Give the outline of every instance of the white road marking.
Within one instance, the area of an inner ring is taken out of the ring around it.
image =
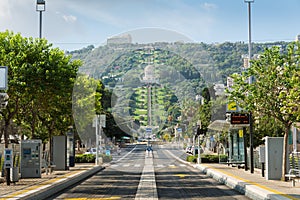
[[[154,169],[153,162],[153,157],[146,153],[145,158],[145,163],[142,174],[137,191],[135,198],[135,200],[158,200],[157,190],[156,185]]]

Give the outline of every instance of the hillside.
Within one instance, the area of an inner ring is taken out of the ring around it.
[[[188,43],[171,43],[137,44],[107,45],[96,48],[92,46],[77,51],[67,52],[75,59],[81,59],[84,63],[80,71],[102,81],[106,88],[110,89],[113,93],[113,103],[111,111],[117,124],[126,127],[121,129],[126,132],[135,130],[141,135],[146,129],[141,130],[140,127],[145,127],[150,126],[155,128],[157,132],[178,123],[177,119],[183,111],[194,110],[195,102],[200,100],[197,98],[205,87],[211,88],[212,84],[219,83],[226,84],[226,77],[234,73],[243,71],[243,56],[247,55],[248,45],[240,42],[234,43],[227,42],[220,44]],[[276,45],[281,46],[283,50],[288,43],[284,42],[275,43],[253,44],[253,54],[259,54],[266,48]],[[193,108],[185,107],[185,103]]]
[[[163,62],[167,61],[172,64],[178,61],[172,58],[173,54],[184,59],[191,65],[200,72],[206,83],[225,83],[226,77],[231,74],[236,72],[240,72],[243,65],[243,61],[242,56],[248,54],[248,44],[241,42],[232,43],[228,42],[218,44],[192,43],[165,43],[143,44],[137,44],[109,45],[100,46],[96,48],[93,46],[89,46],[80,50],[72,51],[66,53],[72,55],[73,59],[80,59],[83,61],[83,65],[80,70],[93,76],[93,77],[100,78],[107,72],[107,68],[111,68],[122,57],[128,60],[122,60],[124,65],[132,63],[134,61],[130,59],[130,55],[143,49],[150,46],[161,51],[170,52],[168,57],[166,57],[162,60],[158,60],[159,62]],[[260,54],[264,49],[275,45],[280,46],[284,49],[288,42],[274,42],[272,43],[253,43],[253,54]],[[181,72],[185,71],[184,66],[182,66]],[[129,69],[123,68],[124,72]]]

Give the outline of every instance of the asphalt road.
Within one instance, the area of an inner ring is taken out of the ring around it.
[[[137,145],[122,150],[121,155],[113,155],[115,160],[104,170],[74,186],[48,199],[84,200],[87,199],[138,199],[143,192],[154,193],[155,198],[150,198],[144,197],[140,199],[205,199],[209,200],[218,199],[226,200],[239,199],[249,199],[232,189],[218,183],[214,180],[201,173],[196,169],[188,165],[182,163],[173,158],[170,153],[171,152],[177,156],[183,158],[186,156],[183,152],[175,149],[157,146],[153,146],[153,156],[145,151],[147,145]],[[154,185],[154,189],[149,192],[149,185]],[[143,184],[140,183],[144,180]]]

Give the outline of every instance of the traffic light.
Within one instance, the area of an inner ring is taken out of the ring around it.
[[[3,109],[7,106],[9,97],[7,94],[8,93],[0,93],[0,109]]]

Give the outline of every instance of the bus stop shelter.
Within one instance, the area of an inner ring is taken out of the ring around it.
[[[228,157],[227,164],[234,164],[241,165],[246,164],[246,159],[247,157],[245,141],[246,141],[245,137],[246,127],[245,125],[233,125],[228,122],[225,120],[215,120],[215,121],[211,123],[208,127],[208,129],[215,131],[219,133],[222,133],[226,132],[227,133],[226,152]]]

